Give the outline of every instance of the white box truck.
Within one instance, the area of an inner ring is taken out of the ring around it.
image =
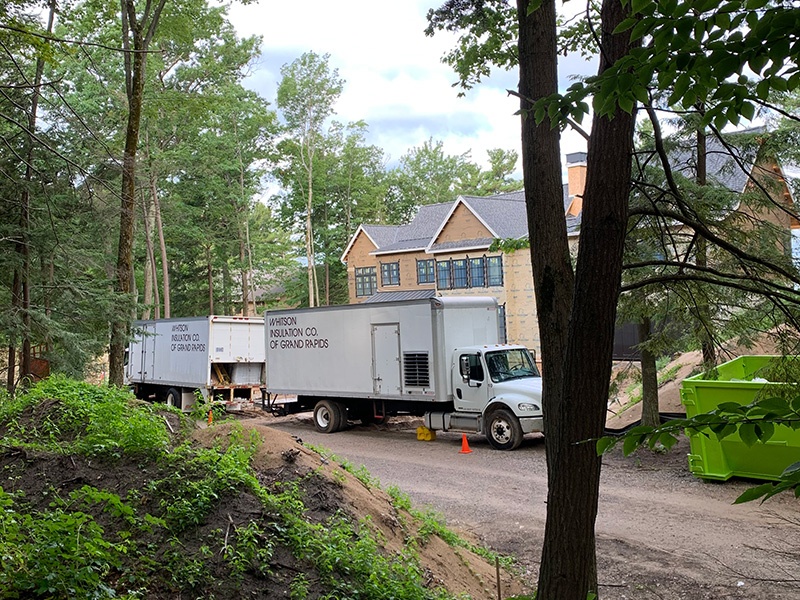
[[[264,317],[208,316],[137,321],[133,322],[133,336],[128,346],[125,382],[138,398],[164,402],[187,411],[193,407],[196,390],[205,398],[222,402],[231,410],[241,407],[242,401],[252,401],[255,393],[259,394],[264,382]]]
[[[265,312],[266,364],[265,406],[276,415],[313,410],[315,428],[329,434],[342,428],[350,419],[373,423],[398,414],[424,416],[425,426],[432,430],[484,433],[494,449],[511,450],[519,446],[525,433],[542,431],[541,378],[530,352],[523,346],[500,343],[500,321],[497,302],[493,297],[439,297],[430,299],[289,310],[273,310]],[[278,395],[297,396],[296,402],[276,401]]]

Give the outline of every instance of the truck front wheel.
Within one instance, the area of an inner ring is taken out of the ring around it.
[[[494,411],[490,414],[487,420],[486,437],[492,447],[498,450],[514,450],[521,444],[523,437],[522,429],[518,420],[513,413],[506,409],[501,408]]]
[[[174,407],[180,409],[182,408],[182,396],[181,391],[175,388],[169,388],[166,395],[166,404]]]
[[[313,414],[314,423],[317,430],[323,433],[332,433],[338,431],[342,425],[342,410],[340,410],[338,403],[328,400],[320,400],[315,406]]]

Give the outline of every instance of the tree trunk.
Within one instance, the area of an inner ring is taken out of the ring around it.
[[[206,246],[207,277],[209,309],[209,315],[214,315],[214,295],[213,272],[213,267],[212,263],[211,250],[210,246]]]
[[[641,421],[642,425],[654,427],[660,425],[657,368],[655,355],[646,346],[640,346],[642,386],[642,414]],[[649,318],[643,318],[638,325],[639,337],[640,344],[649,340],[651,336],[651,323]]]
[[[147,50],[157,27],[161,12],[166,0],[158,0],[156,4],[147,3],[141,21],[137,18],[135,0],[121,0],[122,37],[123,41],[126,88],[128,111],[122,167],[122,180],[119,241],[118,245],[115,287],[122,308],[112,316],[109,355],[109,385],[123,386],[124,364],[124,355],[131,318],[132,296],[134,279],[133,262],[133,243],[135,223],[136,154],[138,146],[146,70]]]
[[[31,311],[30,288],[31,267],[30,208],[31,199],[30,194],[34,171],[33,165],[34,153],[34,133],[36,128],[40,95],[40,88],[45,61],[40,57],[36,62],[34,81],[31,92],[31,97],[27,123],[26,149],[24,155],[24,177],[21,191],[18,240],[14,245],[19,258],[14,274],[14,284],[16,292],[12,294],[12,306],[20,316],[21,324],[21,350],[19,356],[19,380],[24,387],[31,381]],[[15,352],[10,344],[9,351],[9,372],[8,385],[10,394],[16,388],[15,363]],[[48,34],[52,32],[55,15],[55,0],[49,2],[49,13],[47,30]]]
[[[150,186],[151,197],[154,209],[155,226],[159,241],[159,246],[161,262],[164,315],[165,318],[170,318],[171,314],[171,290],[168,264],[168,259],[161,211],[160,200],[157,187],[155,174],[151,171]],[[156,297],[158,295],[156,290]]]
[[[246,247],[242,232],[240,232],[239,247],[239,259],[241,267],[242,295],[242,316],[250,316],[250,305],[249,300],[250,294],[249,279],[246,264],[247,257],[246,254]]]
[[[146,252],[146,266],[144,270],[144,282],[143,297],[144,307],[142,313],[141,318],[146,320],[150,319],[151,313],[154,307],[153,297],[154,293],[154,287],[158,287],[155,278],[155,261],[153,244],[152,239],[152,231],[154,218],[152,204],[145,201],[143,203],[143,222],[145,238]]]
[[[592,443],[585,442],[603,435],[610,377],[617,300],[619,293],[630,181],[634,123],[632,115],[617,109],[611,118],[594,116],[587,157],[587,172],[579,250],[572,297],[565,302],[562,297],[572,288],[572,278],[560,282],[554,275],[536,281],[543,360],[545,402],[544,406],[548,476],[547,515],[537,598],[541,600],[586,600],[587,593],[597,591],[597,578],[594,527],[597,511],[601,462]],[[555,16],[553,3],[544,1],[539,11],[546,10],[546,19],[530,30],[528,43],[545,45],[544,61],[532,64],[530,56],[523,54],[523,21],[520,28],[521,82],[540,93],[544,91],[530,85],[533,67],[553,69],[556,58],[553,41]],[[604,0],[602,8],[601,73],[629,51],[629,33],[610,35],[628,13],[619,0]],[[563,362],[559,361],[558,348],[545,345],[545,332],[556,327],[557,334],[548,333],[547,343],[562,344],[565,322],[567,326]],[[561,242],[554,244],[555,255],[546,254],[539,259],[560,265],[564,262]],[[548,248],[531,229],[533,259]],[[524,158],[526,188],[539,173],[530,171],[531,166]],[[556,375],[561,381],[560,394],[553,396],[552,383]],[[563,207],[560,227],[551,222],[548,228],[563,236]],[[523,156],[531,141],[523,136]],[[553,367],[559,372],[547,374]]]
[[[17,339],[16,333],[13,329],[9,331],[8,362],[7,381],[7,392],[13,395],[16,385]],[[15,270],[12,280],[12,288],[11,292],[12,298],[12,307],[16,308],[21,305],[20,292],[20,276],[18,270]]]
[[[697,308],[698,314],[698,325],[697,330],[701,345],[704,367],[708,371],[716,365],[716,350],[713,339],[713,332],[709,329],[711,325],[710,308],[704,294],[699,300]],[[696,180],[699,186],[705,186],[707,182],[707,162],[706,135],[703,129],[699,128],[696,136],[697,158],[697,166]],[[702,236],[697,238],[696,253],[696,264],[698,268],[704,268],[708,266],[707,255],[707,242]],[[701,105],[700,109],[701,115],[703,111]]]
[[[312,204],[313,196],[313,176],[312,167],[313,163],[309,162],[307,166],[307,183],[306,230],[306,255],[308,268],[309,307],[314,307],[318,304],[314,302],[316,297],[315,290],[315,268],[313,246]]]

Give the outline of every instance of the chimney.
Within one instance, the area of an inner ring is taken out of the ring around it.
[[[582,210],[582,197],[585,185],[587,164],[586,162],[587,152],[574,152],[566,155],[568,193],[572,201],[567,212],[568,215],[576,216],[580,214]]]

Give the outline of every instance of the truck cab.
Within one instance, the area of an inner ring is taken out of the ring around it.
[[[543,432],[541,393],[541,376],[529,351],[525,347],[506,344],[457,348],[453,353],[451,375],[452,388],[453,412],[436,412],[426,416],[426,426],[435,430],[473,431],[483,433],[494,448],[502,450],[512,450],[519,446],[525,433]]]

